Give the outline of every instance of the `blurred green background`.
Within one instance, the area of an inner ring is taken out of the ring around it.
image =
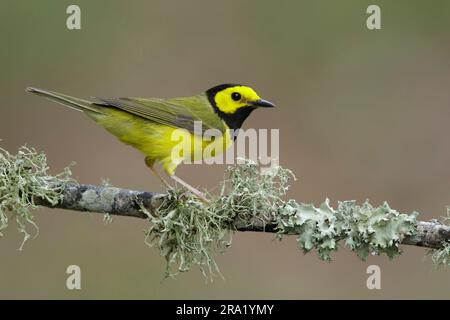
[[[392,207],[404,212],[419,211],[423,220],[441,217],[450,203],[450,89],[450,2],[443,0],[425,1],[421,0],[371,1],[355,0],[323,1],[29,1],[4,0],[0,5],[0,146],[14,153],[24,142],[46,152],[53,172],[57,172],[72,161],[78,162],[73,171],[79,182],[97,184],[107,177],[116,186],[157,191],[164,190],[144,166],[142,154],[120,143],[83,115],[24,92],[26,86],[42,87],[81,97],[104,96],[176,97],[195,94],[219,83],[234,82],[252,85],[265,98],[277,103],[277,110],[254,112],[245,127],[280,128],[280,163],[296,172],[298,179],[288,194],[300,201],[318,203],[329,197],[332,201],[352,199],[363,201],[368,197],[375,205],[387,200]],[[382,255],[362,262],[346,249],[341,249],[330,263],[320,261],[315,254],[304,255],[297,249],[294,237],[274,242],[272,234],[236,233],[232,248],[217,258],[226,280],[206,284],[197,268],[172,280],[162,281],[165,263],[156,250],[148,248],[143,241],[146,221],[115,217],[112,224],[105,225],[101,215],[40,209],[34,212],[40,231],[39,237],[25,245],[24,251],[18,251],[21,241],[13,222],[0,241],[0,298],[136,298],[140,299],[195,298],[450,298],[450,275],[448,270],[434,270],[424,248],[404,247],[404,255],[392,262]],[[179,168],[178,174],[193,184],[208,187],[216,186],[223,178],[224,166],[186,165]],[[369,4],[379,4],[382,11],[382,30],[372,32],[366,28],[366,9]],[[82,271],[82,290],[68,291],[65,286],[66,266],[78,264]],[[66,28],[66,6],[76,3],[81,7],[82,30],[70,31]],[[380,265],[382,273],[382,290],[366,289],[366,267],[372,264]]]

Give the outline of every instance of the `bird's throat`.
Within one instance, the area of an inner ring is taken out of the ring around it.
[[[249,106],[245,107],[243,107],[238,109],[236,112],[231,114],[225,113],[221,111],[216,108],[215,109],[216,112],[219,116],[226,124],[230,129],[232,129],[236,130],[241,128],[243,123],[246,119],[251,113],[254,109],[253,107]]]

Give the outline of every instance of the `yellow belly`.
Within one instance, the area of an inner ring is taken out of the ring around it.
[[[163,167],[167,174],[173,175],[177,166],[184,161],[194,162],[194,160],[202,160],[222,153],[232,145],[231,137],[228,131],[211,141],[211,140],[192,134],[184,129],[179,129],[174,127],[161,125],[116,109],[108,109],[108,115],[89,114],[96,122],[107,130],[121,141],[141,151],[154,162],[159,162]]]

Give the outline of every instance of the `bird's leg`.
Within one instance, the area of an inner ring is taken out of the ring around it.
[[[146,157],[145,160],[146,165],[148,166],[155,176],[159,178],[159,179],[167,188],[171,188],[170,184],[158,173],[154,167],[154,161],[150,160],[149,157]]]
[[[168,176],[176,182],[180,184],[197,197],[201,200],[207,203],[209,202],[204,193],[203,193],[192,186],[190,185],[180,178],[174,175],[172,175]]]
[[[203,193],[190,185],[180,178],[172,174],[168,173],[168,176],[176,182],[180,184],[197,197],[201,200],[207,203],[208,201]],[[145,163],[167,188],[171,188],[170,184],[155,170],[154,165],[154,161],[152,160],[148,157],[145,158]]]
[[[154,167],[150,167],[151,171],[153,172],[155,176],[157,176],[162,183],[168,188],[171,188],[171,185],[158,173]]]

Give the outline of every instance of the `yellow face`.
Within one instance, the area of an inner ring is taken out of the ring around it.
[[[228,114],[232,114],[236,112],[240,108],[246,107],[250,107],[251,102],[254,102],[260,100],[260,98],[256,92],[251,88],[246,86],[242,86],[238,85],[238,86],[229,87],[217,92],[214,98],[217,108],[224,113]]]

